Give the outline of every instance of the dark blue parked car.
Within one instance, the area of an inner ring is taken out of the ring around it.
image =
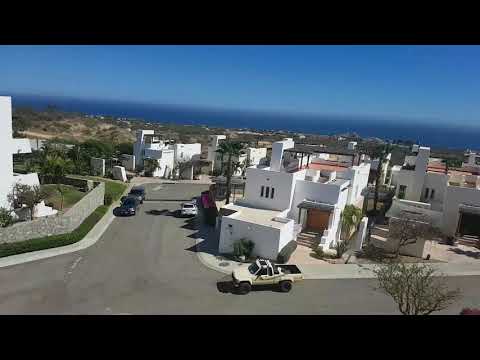
[[[135,197],[131,197],[129,196],[122,199],[122,201],[121,206],[116,209],[116,213],[119,215],[128,216],[135,215],[138,208],[140,204],[140,201]]]

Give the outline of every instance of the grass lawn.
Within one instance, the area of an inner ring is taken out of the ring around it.
[[[67,245],[75,243],[83,239],[86,235],[105,214],[109,207],[104,205],[102,205],[95,210],[90,216],[86,218],[82,224],[72,232],[66,234],[43,237],[15,243],[6,243],[0,244],[0,257],[4,257],[12,255],[53,248]]]
[[[57,235],[33,239],[15,243],[6,243],[0,244],[0,257],[4,257],[24,253],[52,248],[73,244],[83,239],[95,225],[106,213],[109,208],[107,205],[100,206],[88,217],[84,221],[79,227],[72,232],[67,234]],[[98,177],[80,176],[75,176],[84,179],[90,179],[96,181],[103,181],[105,184],[105,194],[111,194],[114,201],[119,199],[128,186],[122,182]],[[69,193],[68,201],[78,201],[81,197],[74,200],[76,197],[85,195],[85,193],[81,192],[70,186],[66,185],[64,187],[73,188]],[[67,205],[67,195],[65,195],[64,204],[64,210]],[[46,186],[56,186],[50,184]],[[57,192],[56,195],[60,199]]]
[[[112,180],[100,177],[90,176],[83,176],[75,175],[74,177],[96,181],[101,181],[105,183],[105,195],[110,194],[112,197],[114,201],[118,200],[121,196],[127,187],[128,186],[124,183],[120,181]]]
[[[115,201],[119,199],[127,187],[128,186],[122,183],[119,183],[106,180],[108,181],[104,181],[105,183],[105,195],[109,194],[111,195],[113,200]]]
[[[73,186],[67,185],[61,185],[62,189],[64,189],[63,210],[65,210],[69,208],[79,201],[87,193],[79,191],[79,190]],[[54,208],[61,211],[61,195],[57,190],[57,186],[54,184],[45,184],[40,187],[47,192],[48,196],[45,200],[45,204],[52,203]]]

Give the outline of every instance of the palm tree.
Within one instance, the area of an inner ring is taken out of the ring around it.
[[[77,144],[73,148],[69,150],[68,155],[72,160],[74,165],[74,170],[76,174],[82,174],[87,171],[86,170],[87,166],[88,167],[85,155],[82,151],[82,150],[81,146]]]
[[[41,171],[42,177],[49,177],[56,185],[56,189],[61,197],[61,201],[60,210],[63,210],[64,196],[68,189],[61,185],[61,180],[66,174],[70,173],[74,169],[74,165],[72,160],[64,158],[57,154],[52,155],[46,155],[43,162],[41,167]]]
[[[237,142],[226,141],[219,144],[218,153],[222,154],[222,156],[227,155],[226,183],[226,204],[229,204],[230,200],[231,190],[231,184],[232,172],[234,171],[233,166],[233,161],[232,163],[233,158],[238,157],[243,154],[243,148],[242,144]]]
[[[146,175],[149,176],[153,176],[153,173],[159,168],[158,161],[158,160],[150,158],[145,158],[144,161],[144,170]]]
[[[341,215],[342,227],[344,233],[347,236],[346,241],[350,240],[351,234],[352,229],[356,228],[360,222],[362,217],[362,210],[354,205],[346,205]]]
[[[193,164],[192,160],[186,160],[188,161],[184,161],[178,162],[175,168],[175,174],[178,170],[178,178],[181,179],[182,179],[182,175],[185,171],[188,168],[193,166]]]
[[[383,165],[386,160],[387,156],[392,150],[392,144],[387,144],[385,145],[376,145],[364,148],[364,153],[368,155],[372,160],[377,159],[379,160],[376,173],[375,174],[374,202],[373,207],[374,212],[376,215],[377,211],[378,197],[380,185],[380,177],[381,179]]]
[[[215,151],[221,155],[220,166],[220,175],[223,175],[224,165],[224,157],[226,153],[225,153],[224,149],[219,146],[219,148]]]
[[[69,159],[64,158],[58,155],[46,155],[42,162],[40,171],[43,177],[49,177],[56,183],[58,183],[62,177],[71,172],[73,168],[73,162]]]

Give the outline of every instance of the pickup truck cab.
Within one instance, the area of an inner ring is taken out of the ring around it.
[[[240,294],[248,294],[253,286],[258,285],[275,285],[279,287],[280,291],[284,292],[288,292],[291,290],[293,282],[303,280],[303,275],[296,265],[287,265],[283,264],[279,265],[274,265],[268,260],[259,259],[253,263],[239,266],[239,267],[233,270],[232,275],[233,284],[238,290]]]

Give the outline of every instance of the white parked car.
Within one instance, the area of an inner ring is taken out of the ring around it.
[[[197,206],[193,203],[189,202],[191,203],[186,203],[182,204],[181,212],[181,216],[196,216],[198,212]]]

